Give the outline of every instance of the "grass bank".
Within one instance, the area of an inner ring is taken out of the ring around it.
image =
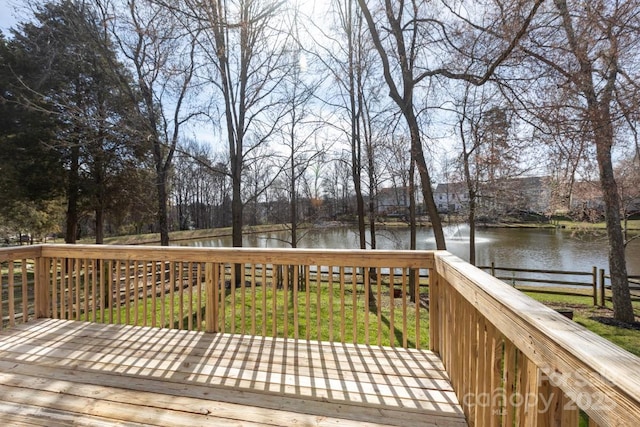
[[[231,226],[222,228],[191,230],[175,231],[169,232],[170,241],[174,242],[231,236],[232,232]],[[145,234],[108,237],[104,239],[104,244],[121,245],[135,245],[156,244],[160,243],[160,233],[149,233]],[[279,231],[288,229],[286,224],[274,224],[270,225],[263,225],[244,227],[244,234]],[[81,239],[80,243],[92,244],[95,241],[91,238]]]
[[[555,309],[569,309],[573,311],[573,320],[595,333],[634,354],[640,357],[640,322],[631,325],[618,323],[613,318],[613,311],[610,303],[605,307],[597,307],[593,306],[593,298],[589,295],[558,295],[538,292],[534,289],[525,291],[526,294],[548,306]],[[633,304],[637,320],[640,316],[640,302],[635,301]]]

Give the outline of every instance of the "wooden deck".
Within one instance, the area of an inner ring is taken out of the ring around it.
[[[380,426],[464,426],[466,422],[441,361],[429,351],[236,335],[195,332],[43,319],[0,332],[0,425],[92,425],[225,426],[229,425]]]

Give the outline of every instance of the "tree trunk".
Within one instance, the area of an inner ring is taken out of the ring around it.
[[[475,194],[473,192],[469,194],[469,213],[468,217],[469,225],[469,263],[476,266],[476,250],[475,233],[476,229],[475,224],[476,202],[475,198]]]
[[[294,139],[292,135],[291,142],[292,146],[291,157],[291,180],[290,184],[291,186],[290,190],[291,194],[290,201],[290,211],[291,233],[291,247],[296,249],[297,245],[297,208],[296,185],[295,154],[293,149]]]
[[[74,145],[71,149],[70,167],[68,175],[66,225],[65,243],[72,244],[76,243],[78,228],[79,215],[78,210],[79,188],[79,147]]]
[[[600,180],[605,206],[605,219],[609,243],[609,266],[611,282],[614,317],[617,320],[632,323],[635,319],[630,294],[626,264],[624,238],[621,226],[620,203],[617,185],[614,176],[611,154],[611,143],[606,143],[613,140],[613,132],[610,121],[605,124],[597,127],[594,122],[594,133],[597,139],[596,146],[596,152],[599,168]]]
[[[104,244],[104,209],[100,204],[95,210],[95,244]]]
[[[409,206],[410,228],[410,250],[416,250],[417,246],[417,236],[416,213],[415,186],[415,164],[411,161],[409,172]],[[416,302],[415,296],[416,280],[412,270],[409,271],[409,285],[410,301],[414,303]]]
[[[376,249],[376,217],[375,194],[376,190],[374,166],[375,167],[373,156],[373,150],[369,142],[367,151],[368,163],[369,192],[368,211],[369,209],[370,245],[370,249]]]
[[[167,200],[166,175],[160,160],[160,165],[156,164],[156,178],[158,211],[157,214],[157,218],[160,235],[161,243],[162,246],[169,246],[169,228],[168,223]]]
[[[433,196],[433,192],[431,186],[431,181],[423,152],[418,123],[411,107],[403,108],[403,113],[407,121],[410,130],[411,138],[411,152],[412,158],[416,163],[420,178],[424,200],[432,226],[437,250],[446,250],[446,244],[441,222]]]

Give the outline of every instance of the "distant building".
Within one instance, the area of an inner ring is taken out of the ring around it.
[[[402,187],[391,187],[378,190],[375,201],[377,214],[385,216],[393,216],[408,217],[410,205],[410,191],[409,187],[404,186]],[[420,188],[415,188],[416,209],[416,213],[420,215],[424,212],[423,196]]]
[[[409,188],[407,187],[393,187],[391,188],[383,188],[379,190],[376,196],[376,210],[378,214],[387,216],[396,215],[404,216],[409,214],[410,201]]]
[[[434,192],[434,199],[438,212],[446,214],[458,213],[468,208],[469,204],[468,190],[464,183],[446,183],[444,184],[438,184]]]
[[[479,215],[498,216],[521,212],[528,212],[542,215],[548,213],[551,201],[551,191],[548,178],[544,177],[523,177],[498,180],[490,184],[483,184],[479,186],[477,203]],[[466,211],[469,205],[469,197],[466,184],[461,182],[438,184],[434,193],[434,199],[439,212],[444,213],[460,213]]]

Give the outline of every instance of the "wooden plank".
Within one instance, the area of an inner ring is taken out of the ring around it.
[[[140,397],[140,391],[185,396],[189,393],[202,393],[212,399],[246,399],[249,393],[251,406],[274,405],[288,400],[294,408],[305,407],[305,412],[327,416],[343,413],[348,420],[369,423],[382,419],[394,425],[465,425],[455,398],[447,383],[421,378],[434,369],[443,369],[439,360],[430,352],[365,346],[225,335],[209,335],[195,332],[48,320],[22,325],[3,335],[0,345],[0,385],[12,380],[22,381],[18,375],[31,377],[46,384],[34,383],[33,390],[44,389],[57,395],[100,396],[101,390],[86,388],[87,384],[136,390],[136,394],[130,395],[120,390],[105,390],[108,396],[117,395],[122,402],[107,401],[90,404],[103,415],[111,410],[129,415],[128,409],[117,410],[119,404],[130,404]],[[64,381],[72,381],[74,385],[58,389]],[[171,402],[182,408],[186,406],[172,397]],[[422,371],[414,367],[424,364]],[[153,397],[150,401],[164,402]],[[243,414],[252,413],[245,408]],[[174,394],[168,390],[179,390]]]
[[[34,259],[38,258],[42,256],[42,245],[30,245],[28,246],[14,247],[0,248],[0,262],[4,262],[12,260],[23,259]]]
[[[307,265],[328,265],[348,267],[355,265],[366,267],[388,267],[390,260],[396,268],[432,268],[434,264],[434,251],[414,250],[360,250],[344,249],[258,248],[203,248],[181,247],[102,245],[82,245],[46,244],[33,247],[34,251],[27,251],[26,254],[38,254],[39,256],[100,259],[111,259],[151,261],[179,261],[206,262],[258,264]],[[5,249],[0,249],[0,257],[2,257]],[[21,258],[31,258],[26,255]]]
[[[81,427],[112,427],[116,425],[123,425],[120,421],[109,420],[84,414],[80,416],[76,413],[65,411],[56,410],[49,408],[24,403],[20,404],[0,401],[0,424],[10,426],[18,426],[67,427],[71,425]],[[150,424],[144,424],[127,422],[127,426],[131,427],[138,426],[147,426]]]
[[[377,372],[370,366],[376,366],[383,370],[392,369],[396,375],[445,379],[446,373],[439,359],[432,352],[418,351],[393,351],[389,348],[364,347],[351,344],[340,344],[309,342],[299,342],[293,343],[280,339],[257,340],[252,338],[240,338],[230,335],[217,335],[213,337],[206,335],[191,338],[190,343],[185,343],[183,334],[174,334],[167,331],[151,330],[144,334],[140,333],[138,328],[127,328],[115,331],[109,325],[89,324],[80,329],[73,324],[65,324],[55,330],[46,324],[42,324],[42,328],[32,327],[23,332],[27,335],[18,334],[18,329],[0,343],[0,349],[21,352],[16,346],[28,339],[31,346],[37,346],[50,356],[56,348],[83,353],[92,360],[98,360],[115,338],[121,345],[119,356],[125,359],[129,357],[169,357],[177,348],[196,358],[206,357],[224,360],[228,359],[254,362],[267,353],[272,357],[281,357],[287,353],[288,346],[295,349],[299,352],[295,367],[309,366],[318,352],[323,354],[324,368],[340,369],[341,365],[348,363],[352,369],[370,374]],[[155,345],[152,349],[144,351],[150,341]],[[46,338],[42,338],[33,334],[46,334]],[[289,366],[294,366],[289,362],[285,362]]]
[[[315,425],[360,425],[363,421],[370,425],[377,425],[376,420],[385,419],[385,425],[404,425],[408,420],[412,425],[443,426],[461,426],[465,423],[460,417],[412,412],[406,412],[389,408],[383,408],[372,412],[370,407],[348,403],[338,408],[329,403],[300,398],[285,398],[269,399],[264,393],[251,393],[186,384],[165,384],[156,380],[145,378],[139,378],[127,383],[125,389],[117,377],[100,373],[82,378],[82,383],[72,369],[57,370],[53,373],[37,368],[34,376],[27,374],[29,365],[15,365],[8,376],[13,385],[22,387],[34,393],[52,393],[70,398],[89,396],[102,401],[102,406],[109,404],[116,405],[122,403],[137,405],[143,411],[150,407],[182,412],[192,416],[188,420],[201,425],[193,415],[213,415],[222,419],[232,419],[242,422],[259,420],[263,423],[279,425],[307,425],[311,422]],[[300,412],[300,408],[305,408],[306,415]],[[212,419],[214,425],[219,425]],[[7,374],[0,374],[1,378]],[[10,386],[4,389],[11,390]]]

